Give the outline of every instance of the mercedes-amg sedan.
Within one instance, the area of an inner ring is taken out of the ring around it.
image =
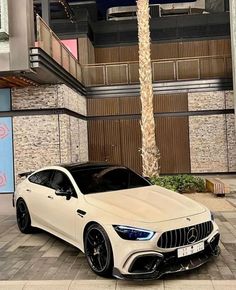
[[[145,179],[126,167],[105,164],[86,163],[46,167],[30,174],[17,186],[15,194],[17,221],[20,231],[28,234],[35,227],[40,228],[70,243],[85,253],[89,265],[93,271],[99,275],[106,276],[112,275],[119,278],[128,279],[155,279],[166,273],[180,272],[198,267],[208,261],[211,257],[219,255],[219,231],[211,213],[208,209],[184,196],[158,186],[153,186]]]

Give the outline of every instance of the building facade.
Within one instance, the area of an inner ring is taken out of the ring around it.
[[[60,5],[53,0],[49,8],[49,1],[26,1],[0,0],[5,5],[4,16],[10,15],[4,22],[6,27],[0,41],[0,192],[13,192],[19,173],[34,170],[40,167],[52,164],[91,161],[103,161],[126,165],[141,173],[141,140],[140,121],[141,107],[139,97],[137,27],[136,17],[120,20],[109,20],[107,15],[103,15],[96,4],[85,3],[76,5],[71,1],[64,1],[63,10],[59,13],[53,5]],[[229,173],[236,172],[236,153],[235,120],[233,98],[231,49],[228,6],[221,1],[217,7],[208,1],[201,9],[190,13],[187,6],[180,16],[177,7],[174,16],[165,7],[151,8],[152,62],[154,98],[154,113],[156,124],[156,136],[161,155],[161,174],[192,173]],[[62,42],[67,43],[69,39],[74,43],[78,56],[78,60]],[[44,22],[36,12],[46,17]],[[128,18],[125,12],[122,17]]]

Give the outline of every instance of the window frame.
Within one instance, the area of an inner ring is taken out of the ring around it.
[[[43,170],[35,172],[28,177],[28,181],[31,183],[41,186],[49,188],[52,188],[49,186],[44,184],[38,183],[29,179],[33,178],[32,177],[38,174],[46,172],[51,172],[51,174],[49,180],[49,185],[51,182],[51,180],[54,173],[52,172],[55,170],[51,169],[46,169],[44,170]]]
[[[66,176],[70,183],[73,189],[74,194],[71,197],[77,198],[78,200],[78,195],[74,185],[73,184],[72,180],[71,179],[66,172],[63,171],[59,169],[52,169],[53,172],[50,179],[50,184],[51,186],[51,184],[56,173],[56,172],[60,172],[61,173],[65,176]],[[50,188],[55,191],[57,190],[55,189],[50,186]]]

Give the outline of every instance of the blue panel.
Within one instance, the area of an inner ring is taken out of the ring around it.
[[[12,134],[12,121],[11,117],[3,117],[5,118],[0,118],[0,193],[9,193],[14,192],[13,161],[13,155]]]
[[[10,111],[11,109],[11,104],[10,93],[10,89],[0,89],[0,111]]]

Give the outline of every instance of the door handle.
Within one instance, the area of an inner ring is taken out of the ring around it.
[[[53,197],[49,195],[48,197],[49,199],[53,199]]]
[[[31,190],[30,189],[26,189],[27,192],[31,192]]]
[[[82,210],[78,209],[77,212],[77,213],[80,217],[84,217],[86,214],[86,212]]]

